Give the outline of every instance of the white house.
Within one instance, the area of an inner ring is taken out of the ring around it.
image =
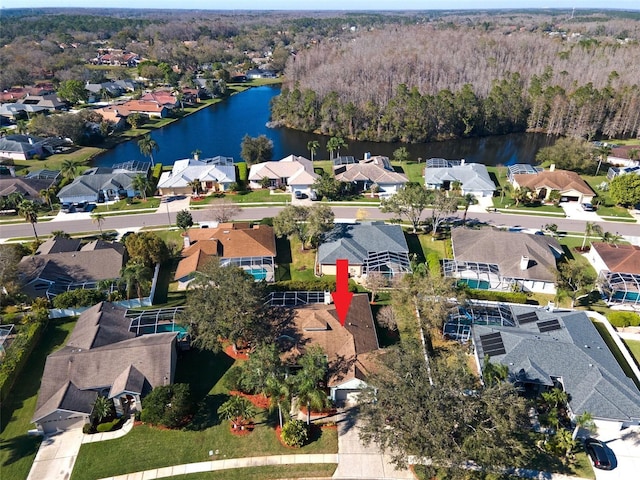
[[[387,197],[396,193],[408,182],[408,178],[402,173],[395,172],[389,161],[388,157],[380,156],[374,156],[372,157],[367,154],[363,160],[358,160],[351,163],[344,163],[340,160],[333,166],[335,178],[340,181],[354,184],[358,191],[369,190],[373,185],[377,185],[377,192],[380,197]]]
[[[223,191],[227,190],[230,184],[236,182],[236,175],[235,166],[232,158],[226,157],[217,157],[203,160],[189,159],[179,160],[175,162],[171,171],[162,173],[157,187],[161,195],[181,195],[193,193],[192,182],[199,181],[201,186],[201,190],[205,192],[210,191]]]
[[[442,159],[431,159],[427,161],[425,171],[425,184],[427,189],[436,189],[451,190],[454,184],[459,184],[462,195],[471,194],[477,197],[492,197],[496,188],[488,173],[486,166],[482,164],[472,163],[466,163],[464,159],[457,161],[449,161]]]
[[[284,188],[292,193],[298,191],[304,194],[310,194],[312,184],[320,177],[313,171],[313,163],[304,157],[294,155],[290,155],[278,161],[272,161],[255,164],[250,167],[248,178],[250,188],[257,189],[262,188],[264,179],[269,179],[269,187]]]

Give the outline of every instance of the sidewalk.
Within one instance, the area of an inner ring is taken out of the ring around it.
[[[239,468],[280,465],[311,464],[338,464],[338,454],[295,454],[293,455],[281,455],[227,459],[186,464],[166,467],[105,478],[99,480],[141,480],[139,479],[151,480],[165,478],[194,473],[226,470]]]

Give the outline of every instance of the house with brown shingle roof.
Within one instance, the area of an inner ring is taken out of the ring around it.
[[[367,386],[366,382],[367,374],[371,372],[374,358],[379,350],[375,326],[367,294],[355,294],[352,300],[344,325],[340,324],[334,305],[318,304],[303,305],[295,308],[294,326],[291,335],[284,335],[278,339],[278,343],[287,350],[282,356],[285,363],[293,364],[312,345],[319,345],[327,356],[329,368],[329,378],[327,383],[331,393],[332,400],[340,402],[346,400],[350,394],[358,392]]]
[[[178,281],[179,289],[185,289],[196,273],[214,256],[219,257],[221,266],[230,265],[240,267],[253,276],[258,281],[264,280],[270,282],[274,281],[276,248],[274,231],[272,227],[265,225],[252,225],[248,223],[222,223],[216,228],[191,228],[184,234],[184,247],[182,253],[182,258],[177,267],[174,279]]]
[[[368,156],[363,160],[359,160],[353,163],[334,165],[334,175],[337,180],[355,185],[356,190],[360,192],[367,190],[373,185],[377,185],[378,189],[378,195],[381,197],[387,197],[396,193],[408,182],[408,178],[403,174],[395,172],[389,161],[388,157],[378,156]]]
[[[515,174],[511,177],[514,188],[528,188],[535,193],[538,200],[548,200],[552,191],[558,191],[560,195],[570,201],[575,201],[581,203],[591,203],[596,194],[586,182],[575,172],[564,170],[556,170],[553,164],[549,170],[526,174]]]
[[[123,129],[126,125],[126,120],[130,113],[130,111],[123,106],[119,105],[110,105],[95,109],[95,112],[101,115],[104,121],[110,122],[115,130]]]
[[[593,242],[587,257],[598,273],[598,279],[597,283],[601,292],[610,304],[640,305],[640,247],[633,245],[622,245],[599,242]]]
[[[96,398],[101,395],[114,400],[117,414],[122,415],[139,409],[141,400],[153,387],[173,383],[177,358],[176,341],[177,333],[171,332],[136,336],[130,329],[131,320],[125,316],[126,310],[111,303],[102,302],[81,313],[67,343],[64,347],[47,357],[35,410],[32,420],[40,431],[46,434],[73,428],[80,428],[89,421]]]
[[[526,291],[555,294],[556,290],[557,261],[563,254],[563,250],[555,238],[543,235],[537,235],[486,228],[478,230],[463,228],[456,228],[451,231],[453,259],[443,260],[443,269],[445,276],[458,278],[473,288],[511,291],[514,287]]]

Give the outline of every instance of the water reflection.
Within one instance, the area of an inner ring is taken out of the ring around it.
[[[272,98],[280,92],[278,87],[264,86],[251,89],[153,132],[151,136],[159,144],[159,150],[154,156],[156,161],[168,166],[178,159],[191,157],[191,152],[198,149],[202,151],[201,158],[219,155],[234,157],[239,162],[242,138],[247,134],[253,137],[264,134],[274,142],[274,159],[279,159],[291,154],[309,156],[307,145],[309,141],[316,140],[321,144],[315,158],[328,158],[329,154],[325,147],[328,137],[282,128],[271,129],[266,126],[269,119],[269,105]],[[536,154],[539,149],[555,142],[555,138],[542,134],[510,134],[499,136],[454,140],[434,143],[405,145],[412,159],[438,157],[453,159],[463,158],[470,162],[483,163],[489,165],[508,165],[516,163],[534,163]],[[94,164],[101,166],[110,166],[116,163],[143,158],[135,140],[120,145],[95,159]],[[365,152],[392,157],[395,150],[404,144],[348,141],[348,148],[340,153],[362,158]]]

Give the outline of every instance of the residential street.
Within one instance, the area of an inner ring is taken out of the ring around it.
[[[583,232],[587,220],[571,218],[554,218],[529,215],[477,212],[469,210],[468,221],[475,220],[497,226],[539,229],[546,223],[555,223],[560,231]],[[162,205],[158,212],[154,213],[107,216],[102,226],[103,230],[118,229],[133,229],[145,227],[166,226],[171,218],[171,223],[175,222],[176,211],[161,212]],[[90,214],[79,213],[75,214],[67,214],[60,220],[37,223],[36,230],[39,235],[47,235],[56,230],[63,230],[70,234],[97,230],[97,225],[91,221]],[[387,220],[395,216],[380,212],[377,207],[349,206],[332,206],[337,219],[355,219],[359,211],[363,210],[369,213],[368,219],[373,220],[378,219]],[[283,207],[279,206],[246,207],[237,215],[236,220],[253,220],[276,216]],[[636,243],[640,243],[640,226],[636,223],[600,221],[598,223],[606,231],[639,238]],[[33,236],[32,225],[25,223],[0,225],[0,240]],[[210,213],[205,209],[191,211],[195,222],[211,221]],[[430,210],[425,210],[423,219],[430,217]],[[457,217],[462,218],[461,210]]]

